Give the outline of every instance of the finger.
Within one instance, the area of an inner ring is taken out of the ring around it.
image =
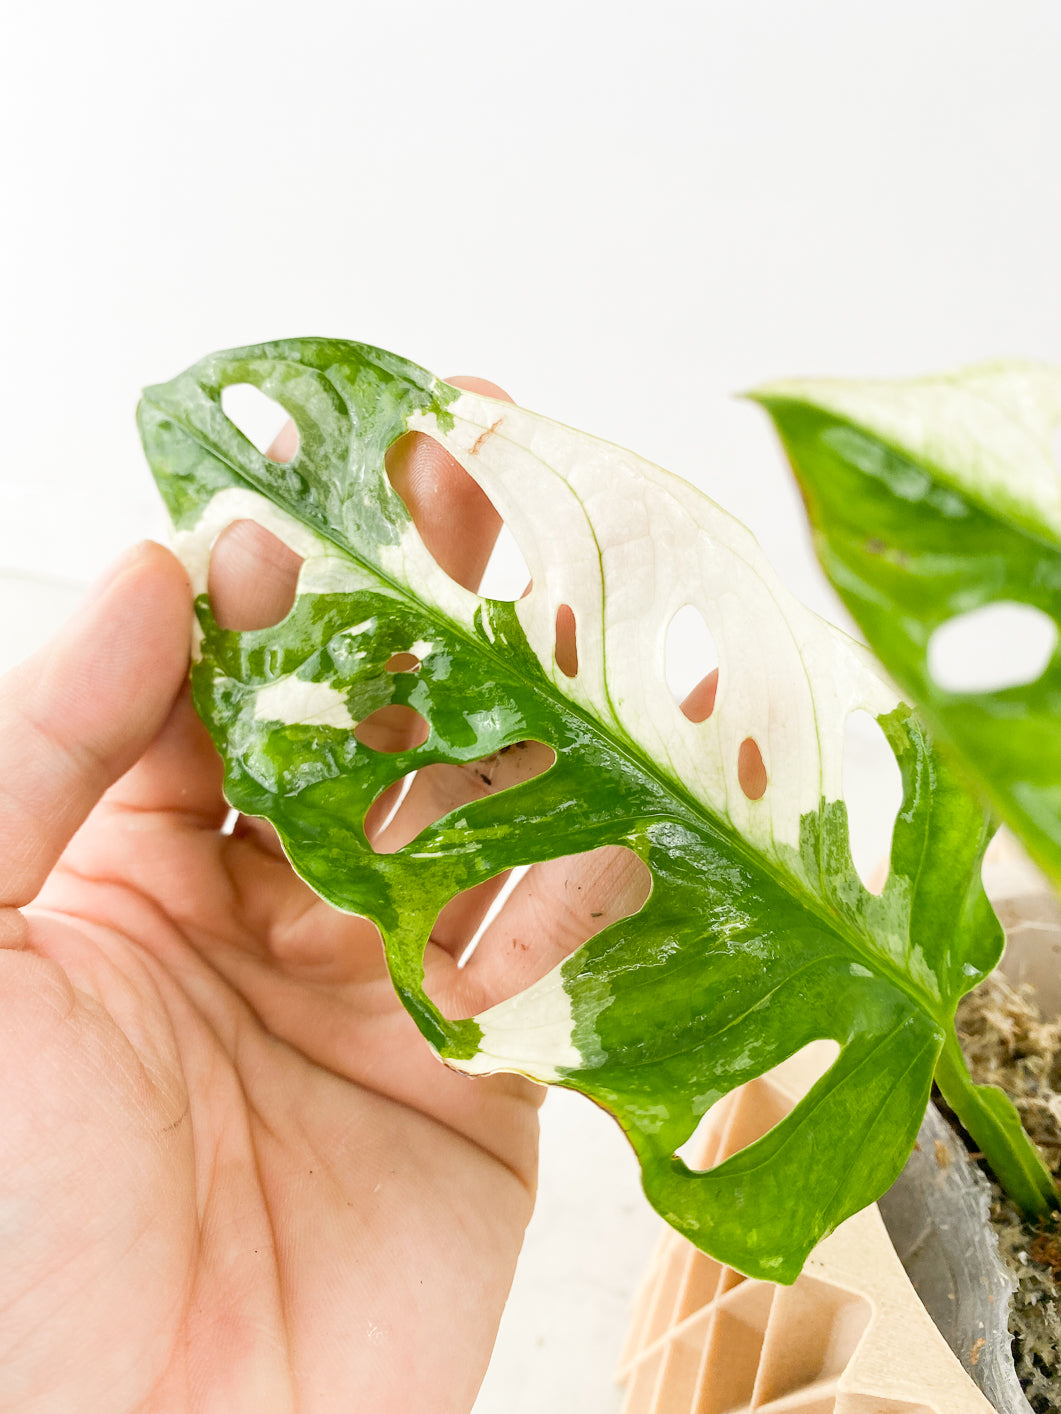
[[[477,589],[501,525],[500,517],[485,494],[441,444],[424,434],[412,433],[398,440],[387,455],[387,471],[392,484],[404,501],[425,544],[440,566],[456,581],[471,590]],[[447,379],[454,386],[511,403],[510,396],[494,384],[478,378],[462,377]]]
[[[466,966],[449,974],[447,1005],[460,1007],[448,1015],[474,1015],[524,990],[573,953],[582,943],[611,924],[638,911],[648,896],[652,880],[646,864],[630,850],[620,845],[544,862],[528,870],[486,931]]]
[[[718,680],[718,669],[715,668],[693,688],[680,705],[680,710],[692,722],[699,723],[707,719],[713,711],[717,694]]]
[[[484,994],[498,1000],[524,988],[600,929],[637,910],[647,896],[650,880],[647,869],[630,850],[595,851],[573,867],[570,858],[530,870],[479,945],[463,985],[485,988]],[[397,849],[449,810],[540,773],[555,761],[555,752],[538,742],[525,742],[515,757],[500,753],[488,778],[479,772],[488,762],[475,763],[469,768],[434,767],[419,773],[409,793],[407,819],[396,818],[376,847]],[[441,912],[432,933],[432,942],[457,961],[508,877],[506,873],[458,896]],[[516,956],[506,960],[504,940],[498,950],[498,942],[534,923],[533,910],[549,904],[548,889],[562,874],[567,897],[553,899],[557,921],[556,932],[547,935],[547,946],[523,950],[517,943],[510,949]],[[686,696],[680,708],[692,721],[701,722],[711,715],[717,694],[718,670],[714,669]],[[594,896],[612,875],[618,886],[600,909],[593,907]],[[574,653],[574,639],[563,651],[558,627],[557,662],[565,650]],[[571,889],[580,895],[580,909],[570,908]],[[485,781],[476,793],[470,782]],[[422,790],[413,795],[423,776]]]
[[[466,765],[432,765],[418,772],[402,807],[373,843],[378,853],[389,853],[405,846],[423,830],[452,811],[535,778],[555,762],[555,751],[539,742],[529,741],[516,744],[490,756]],[[506,872],[456,896],[443,910],[432,929],[432,942],[458,958],[508,877]]]
[[[387,455],[387,474],[409,510],[423,540],[442,568],[466,587],[477,587],[500,527],[500,518],[483,492],[441,444],[417,433],[397,441]],[[213,554],[209,585],[215,616],[225,626],[236,628],[263,627],[278,620],[291,607],[298,570],[298,557],[261,528],[238,522],[218,543]],[[418,715],[401,706],[380,709],[355,729],[359,740],[373,749],[390,752],[409,750],[425,737],[426,727]],[[235,843],[255,843],[274,860],[283,854],[274,830],[264,821],[241,817],[232,831]],[[279,876],[271,874],[268,907],[284,917],[296,916],[305,905],[301,890],[292,878],[288,897]],[[422,785],[414,798],[413,815],[403,816],[417,834],[428,821],[426,811],[436,808],[435,818],[454,806],[432,807],[428,785]],[[390,813],[401,788],[400,782],[372,806],[366,824],[371,840]],[[456,386],[509,402],[508,393],[486,380],[465,377],[448,380]],[[271,459],[288,460],[297,447],[297,434],[290,423],[269,450]],[[236,884],[254,867],[254,858],[243,848],[228,850]],[[464,916],[482,918],[494,890]],[[271,598],[262,587],[262,581],[274,584]]]
[[[275,462],[285,464],[293,459],[298,450],[299,440],[297,428],[293,420],[288,419],[269,447],[266,453],[267,458]]]
[[[211,555],[207,585],[213,616],[221,628],[236,631],[250,631],[268,628],[282,622],[293,605],[302,561],[296,552],[263,527],[252,521],[237,521],[220,535]],[[240,837],[256,840],[265,851],[278,858],[284,855],[274,829],[265,821],[242,816],[234,830]],[[271,460],[288,461],[297,448],[297,433],[292,422],[287,423],[268,451]]]
[[[289,612],[294,600],[301,559],[292,549],[253,521],[241,521],[229,526],[212,549],[208,580],[208,592],[215,621],[223,628],[239,631],[270,627],[280,622]],[[298,450],[299,439],[295,423],[289,418],[266,452],[267,458],[281,464],[289,462]]]
[[[251,932],[272,933],[274,953],[293,964],[329,970],[329,981],[344,980],[344,956],[351,966],[361,965],[367,926],[376,942],[375,928],[350,918],[348,931],[322,930],[319,919],[309,927],[306,914],[314,895],[294,875],[259,868],[260,858],[238,847],[250,840],[274,860],[286,860],[277,835],[267,821],[240,816],[226,849],[226,863],[249,910],[246,915]],[[417,773],[412,789],[420,788],[408,814],[397,813],[391,826],[377,837],[375,847],[381,854],[400,848],[425,827],[457,807],[528,780],[544,771],[556,758],[552,749],[534,741],[521,743],[466,766],[430,766]],[[458,959],[508,877],[506,872],[456,896],[441,912],[432,930],[431,943]],[[334,949],[327,964],[322,953]]]
[[[235,522],[222,533],[212,551],[207,585],[213,616],[221,628],[238,631],[264,629],[278,624],[292,608],[302,561],[296,552],[259,524],[244,520]]]
[[[227,527],[213,548],[207,580],[212,613],[220,627],[236,631],[263,629],[277,624],[287,615],[293,604],[302,562],[298,554],[263,527],[251,521],[241,521]],[[240,816],[231,833],[235,838],[250,841],[275,860],[286,860],[274,828],[265,820]],[[284,464],[292,459],[299,448],[296,424],[289,418],[268,449],[267,458]]]
[[[460,1015],[473,1014],[526,988],[603,928],[637,911],[647,898],[652,879],[646,866],[630,849],[616,847],[548,862],[529,869],[481,940],[473,956],[454,981],[467,1007]],[[507,876],[502,876],[456,898],[440,916],[431,939],[452,958],[458,960]],[[718,669],[713,670],[686,696],[680,708],[695,723],[711,715],[717,695]],[[551,765],[556,753],[539,743],[531,742],[522,745],[533,750],[524,763],[532,776]],[[561,644],[558,622],[557,662],[566,654],[574,656],[574,640]],[[516,782],[502,774],[492,781],[494,790]],[[413,817],[406,829],[418,823]]]
[[[172,811],[211,830],[219,828],[229,811],[222,794],[223,765],[206,729],[193,709],[189,689],[177,701],[171,718],[135,770],[109,795],[108,802],[145,810]],[[292,604],[301,560],[289,547],[253,521],[239,521],[229,527],[219,538],[212,554],[208,581],[212,610],[221,627],[237,630],[264,628],[280,621]]]
[[[489,756],[464,764],[437,764],[423,768],[416,773],[402,807],[371,842],[378,853],[392,853],[406,845],[426,828],[454,810],[533,779],[551,766],[556,758],[554,749],[536,741],[524,741],[502,749]]]
[[[466,587],[477,587],[500,527],[500,519],[486,496],[442,445],[421,433],[401,438],[388,452],[386,472],[405,502],[427,547],[445,570]],[[301,562],[297,555],[272,534],[254,522],[245,521],[229,526],[212,551],[208,587],[214,617],[222,627],[237,630],[263,629],[279,622],[291,610]],[[373,749],[388,752],[410,750],[427,735],[423,722],[406,707],[382,708],[358,728],[357,737]],[[289,461],[297,449],[297,429],[289,421],[267,452],[272,461]],[[468,390],[511,402],[506,392],[483,379],[463,378],[452,381]],[[275,849],[267,834],[263,842]],[[251,835],[259,827],[248,826]]]
[[[240,814],[236,817],[230,833],[232,839],[254,842],[262,851],[276,859],[286,861],[287,857],[276,831],[267,819]]]
[[[21,906],[34,898],[68,841],[107,788],[132,766],[166,722],[185,675],[188,659],[190,592],[185,574],[176,559],[160,546],[147,543],[130,552],[109,572],[53,642],[16,669],[0,685],[0,861],[0,904]]]
[[[237,832],[222,841],[222,860],[234,887],[234,906],[244,933],[244,950],[258,953],[286,974],[327,984],[344,982],[364,973],[368,964],[382,977],[385,971],[377,926],[362,917],[341,912],[320,898],[293,870],[282,852],[275,856],[256,836]],[[264,821],[248,821],[252,824],[268,827]]]
[[[192,707],[190,690],[185,687],[161,733],[138,764],[108,795],[108,803],[144,810],[175,812],[187,821],[211,830],[221,827],[229,811],[222,794],[223,766],[207,731]],[[286,545],[252,522],[244,521],[231,526],[220,538],[212,556],[208,586],[215,615],[222,627],[251,629],[270,626],[284,617],[293,600],[300,560]],[[288,421],[268,451],[271,460],[290,461],[299,444],[294,424]]]
[[[558,871],[564,875],[566,889],[586,890],[581,911],[571,909],[558,899],[559,932],[554,939],[560,950],[533,975],[520,982],[518,965],[512,973],[518,991],[596,932],[640,907],[648,893],[648,869],[627,849],[594,852],[571,872],[569,859],[533,869],[516,889],[492,929],[483,938],[475,956],[487,959],[496,947],[497,931],[520,927],[524,911],[542,902],[541,885],[551,881]],[[555,751],[539,742],[525,742],[513,753],[500,752],[496,757],[463,768],[433,767],[419,773],[408,795],[406,819],[396,817],[390,829],[381,836],[377,849],[398,849],[428,825],[450,810],[541,773],[555,761]],[[432,941],[458,960],[508,876],[504,874],[458,896],[443,910],[432,932]],[[680,709],[694,722],[704,721],[712,712],[717,694],[718,670],[714,669],[685,697]],[[620,886],[605,908],[597,910],[589,905],[604,876],[615,874]],[[557,661],[566,653],[575,656],[573,626],[569,643],[561,644],[558,621]],[[484,782],[476,791],[476,781]]]
[[[441,567],[462,586],[474,590],[478,587],[501,526],[500,517],[485,494],[442,445],[426,434],[414,433],[402,437],[388,450],[386,465],[388,477],[408,509],[424,543]],[[426,724],[408,708],[382,708],[356,730],[359,739],[374,749],[389,752],[411,750],[427,736]],[[461,376],[448,379],[449,384],[507,402],[513,401],[503,389],[485,379]],[[396,794],[393,788],[389,796],[374,803],[365,824],[371,838],[388,816]]]
[[[192,706],[190,686],[185,679],[171,712],[161,730],[136,764],[106,793],[105,804],[109,807],[173,814],[189,824],[211,830],[219,829],[229,810],[222,793],[223,766],[208,732]],[[190,617],[186,608],[183,615],[184,622]]]

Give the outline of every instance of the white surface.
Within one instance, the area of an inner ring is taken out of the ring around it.
[[[662,1226],[641,1193],[637,1163],[626,1140],[608,1116],[572,1092],[553,1090],[547,1095],[542,1112],[541,1168],[538,1198],[491,1365],[474,1408],[474,1414],[575,1414],[619,1414],[623,1394],[613,1379],[626,1336],[631,1307]]]
[[[811,558],[797,502],[762,414],[732,395],[755,382],[795,374],[883,375],[929,371],[1004,353],[1061,360],[1061,282],[1058,275],[1061,8],[1049,0],[895,0],[887,7],[822,0],[636,4],[371,4],[332,0],[301,6],[190,1],[182,5],[40,3],[4,7],[0,99],[0,381],[4,434],[0,484],[0,569],[85,581],[133,538],[163,526],[131,422],[137,391],[213,349],[298,333],[339,334],[389,346],[439,372],[491,376],[530,406],[619,442],[696,481],[752,526],[788,584],[812,605],[836,613]],[[542,1201],[477,1414],[616,1407],[610,1381],[633,1279],[646,1254],[645,1223],[603,1117],[565,1097],[549,1105]],[[5,632],[26,634],[20,607]],[[8,606],[34,597],[23,581]]]
[[[87,586],[70,581],[44,579],[29,573],[0,571],[0,672],[4,672],[32,654],[72,614]]]

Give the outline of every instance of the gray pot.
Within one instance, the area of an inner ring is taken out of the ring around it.
[[[1033,1414],[1014,1371],[1008,1327],[1009,1300],[1016,1284],[1001,1261],[995,1236],[989,1222],[990,1188],[977,1166],[968,1161],[963,1143],[931,1105],[918,1134],[918,1143],[899,1180],[879,1201],[880,1212],[900,1260],[926,1309],[962,1365],[999,1414]]]
[[[953,1352],[999,1414],[1032,1414],[1014,1371],[1008,1327],[1009,1301],[1016,1284],[1003,1264],[989,1219],[990,1189],[978,1167],[967,1159],[964,1145],[931,1105],[919,1134],[917,1146],[897,1184],[879,1201],[880,1213],[913,1286]],[[1006,932],[1006,950],[1001,969],[1014,986],[1030,981],[1045,1019],[1061,1013],[1061,907],[1047,882],[1003,832],[990,849],[984,868],[984,884]]]

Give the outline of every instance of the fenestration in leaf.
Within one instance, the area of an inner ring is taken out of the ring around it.
[[[998,602],[1027,605],[1061,624],[1061,474],[1052,440],[1061,418],[1061,369],[1025,361],[975,367],[954,375],[889,382],[794,380],[773,384],[752,395],[770,412],[802,487],[823,566],[886,668],[1055,882],[1061,884],[1061,654],[1056,647],[1041,676],[992,691],[948,691],[930,672],[929,650],[933,632],[957,616]]]
[[[998,960],[1002,937],[978,881],[987,825],[863,650],[803,608],[779,584],[749,533],[696,490],[626,451],[512,406],[452,388],[404,359],[355,343],[304,338],[219,354],[143,396],[141,435],[197,595],[196,703],[226,761],[225,794],[236,809],[272,820],[296,869],[335,906],[371,917],[382,929],[394,985],[426,1037],[448,1063],[475,1074],[504,1068],[583,1091],[615,1114],[637,1151],[651,1203],[698,1246],[751,1274],[791,1282],[813,1243],[891,1183],[912,1145],[957,1001]],[[652,892],[639,913],[605,929],[539,983],[474,1019],[446,1021],[422,990],[422,956],[438,912],[453,895],[511,867],[609,844],[631,847],[651,869]],[[522,546],[534,583],[516,604],[481,599],[452,583],[428,554],[384,471],[385,450],[408,429],[436,436],[484,488]],[[429,762],[468,762],[529,738],[552,746],[557,762],[536,779],[450,813],[394,854],[374,854],[362,829],[366,810],[388,785]],[[675,1154],[716,1099],[822,1037],[839,1042],[839,1058],[795,1111],[760,1141],[706,1173],[691,1172]],[[210,548],[231,522],[257,519],[305,559],[292,612],[274,629],[234,633],[217,627],[206,592]],[[898,758],[905,786],[884,894],[867,893],[850,860],[841,778],[844,720],[860,708],[878,717]],[[688,602],[702,611],[720,652],[715,710],[700,724],[682,715],[663,679],[667,623]],[[299,453],[287,466],[263,458],[221,412],[221,389],[250,382],[286,408],[299,427]],[[360,744],[352,727],[387,702],[412,706],[431,726],[423,745],[389,756]],[[562,603],[574,609],[579,669],[570,679],[554,662],[556,612]],[[737,771],[742,742],[757,743],[769,781],[760,800],[745,795]],[[416,673],[387,672],[392,655],[413,652],[422,664]]]

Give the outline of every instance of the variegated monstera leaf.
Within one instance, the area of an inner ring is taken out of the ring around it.
[[[879,657],[1057,885],[1061,885],[1061,444],[1061,368],[1013,360],[944,375],[898,381],[792,380],[770,386],[756,395],[773,417],[803,488],[823,565]],[[1007,608],[1013,632],[1030,619],[1042,646],[1028,635],[1021,653],[994,665],[975,625],[985,625],[984,611]],[[965,621],[966,670],[947,675],[933,661],[943,634]]]
[[[218,354],[144,396],[142,434],[197,595],[196,703],[226,761],[226,795],[236,809],[271,819],[295,867],[327,900],[379,924],[395,986],[429,1042],[447,1063],[473,1073],[507,1069],[583,1091],[616,1116],[636,1149],[651,1203],[696,1244],[750,1273],[792,1281],[814,1241],[886,1188],[910,1151],[958,998],[997,961],[1002,939],[978,882],[986,824],[863,650],[796,603],[774,577],[750,534],[696,490],[626,451],[523,410],[451,387],[403,359],[360,344],[306,338]],[[651,870],[652,892],[638,914],[610,925],[527,991],[475,1017],[447,1021],[423,991],[423,955],[437,914],[453,896],[509,868],[612,844],[632,848]],[[451,582],[428,553],[383,468],[386,449],[410,429],[436,437],[484,489],[514,533],[533,576],[533,589],[515,604],[480,598]],[[362,828],[367,809],[389,785],[427,763],[473,761],[530,738],[554,748],[556,763],[538,777],[450,813],[394,854],[375,854]],[[839,1043],[838,1058],[791,1115],[750,1147],[703,1173],[675,1154],[719,1097],[823,1037]],[[206,591],[210,550],[225,527],[247,517],[260,522],[304,559],[293,609],[275,629],[236,633],[217,626]],[[868,893],[852,865],[841,782],[844,721],[859,709],[878,718],[899,762],[905,787],[883,894]],[[689,721],[664,683],[664,639],[671,618],[688,602],[702,611],[720,653],[717,699],[706,721]],[[261,456],[221,411],[222,389],[249,382],[285,407],[299,428],[299,453],[285,466]],[[385,704],[407,704],[430,726],[422,745],[393,755],[372,750],[353,735],[356,724]],[[578,671],[570,678],[555,662],[557,612],[564,604],[574,613]],[[767,785],[748,793],[739,762],[750,749],[763,759]],[[416,672],[390,670],[398,653],[418,659]]]

